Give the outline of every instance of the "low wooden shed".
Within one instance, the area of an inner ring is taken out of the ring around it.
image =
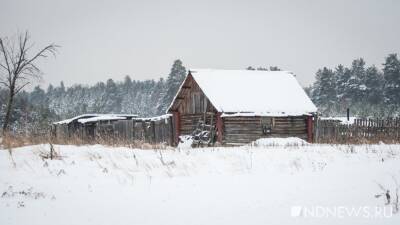
[[[293,73],[286,71],[268,71],[200,69],[202,70],[190,70],[169,107],[167,112],[173,114],[175,144],[177,144],[181,135],[190,135],[201,122],[215,127],[218,143],[231,145],[248,143],[257,139],[265,137],[297,137],[312,142],[313,129],[313,118],[316,113],[317,109],[298,82]]]
[[[88,139],[86,140],[93,139],[96,135],[96,133],[103,133],[108,130],[113,129],[114,122],[131,120],[133,118],[137,117],[137,115],[125,114],[84,114],[72,118],[56,122],[52,124],[51,131],[54,137],[70,139],[73,138]]]

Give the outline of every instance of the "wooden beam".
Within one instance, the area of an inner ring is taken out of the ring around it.
[[[307,141],[310,143],[312,143],[313,139],[313,117],[311,116],[307,116]]]
[[[221,116],[222,114],[221,112],[217,112],[216,116],[217,116],[216,124],[217,134],[217,141],[221,143],[222,143],[223,139],[223,121]]]
[[[173,112],[173,118],[175,130],[174,132],[175,140],[175,145],[178,145],[179,144],[180,128],[180,113],[178,111],[174,111],[176,112]]]

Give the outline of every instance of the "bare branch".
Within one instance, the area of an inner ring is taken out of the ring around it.
[[[40,51],[33,57],[22,64],[20,68],[23,68],[28,65],[33,65],[32,63],[37,59],[41,57],[44,58],[45,58],[48,56],[45,54],[49,53],[53,54],[55,57],[57,50],[58,46],[54,44],[52,44],[47,46]]]
[[[20,93],[18,92],[20,91],[26,86],[31,83],[29,82],[26,83],[20,86],[15,88],[15,90],[14,94]]]
[[[0,67],[1,67],[8,71],[7,67],[5,66],[1,63],[0,62]]]
[[[0,80],[0,84],[4,85],[5,87],[9,88],[9,84],[7,82],[1,81]]]
[[[25,49],[27,41],[28,41],[29,35],[27,31],[26,31],[24,36],[22,37],[21,35],[19,38],[19,57],[18,62],[16,66],[15,70],[18,71],[21,65],[24,60],[26,53],[26,49]]]
[[[10,66],[9,64],[8,55],[2,39],[1,37],[0,40],[0,49],[4,58],[6,65],[8,73],[11,74]]]

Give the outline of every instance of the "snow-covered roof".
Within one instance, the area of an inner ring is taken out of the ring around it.
[[[137,115],[133,114],[84,114],[72,118],[60,121],[53,123],[54,124],[68,124],[74,121],[78,121],[80,123],[84,123],[101,121],[108,120],[119,120],[137,117]]]
[[[134,118],[136,119],[134,120],[151,121],[158,121],[168,119],[173,115],[171,114],[164,114],[164,115],[152,117]]]
[[[89,118],[94,117],[99,115],[101,114],[82,114],[84,115],[80,115],[69,119],[67,119],[60,121],[52,123],[54,124],[68,124],[75,120],[77,120],[83,118]]]
[[[100,115],[102,116],[90,117],[92,118],[78,119],[79,124],[80,123],[85,123],[94,122],[103,121],[120,120],[124,120],[128,118],[124,116],[110,115]]]
[[[223,112],[227,117],[229,113],[242,113],[235,116],[244,115],[287,116],[305,115],[317,112],[317,108],[309,98],[292,73],[287,71],[265,71],[243,70],[226,70],[204,69],[196,69],[190,70],[190,74],[213,105],[219,112]]]

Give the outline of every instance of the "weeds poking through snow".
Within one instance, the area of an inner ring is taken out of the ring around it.
[[[59,172],[57,174],[57,176],[63,175],[67,174],[66,173],[64,169],[63,169],[59,170]]]
[[[17,204],[17,208],[21,208],[25,207],[25,205],[24,201],[19,201]]]
[[[56,152],[54,147],[53,144],[49,143],[49,146],[50,148],[48,152],[42,151],[39,153],[39,157],[40,156],[42,160],[48,159],[52,160],[55,159],[60,160],[62,159],[61,155],[60,155]]]
[[[165,162],[163,156],[162,152],[160,150],[158,151],[160,156],[159,158],[162,164],[162,165],[167,166],[174,166],[176,165],[174,161],[173,160],[169,162]]]
[[[383,192],[384,193],[376,194],[375,197],[376,198],[384,197],[385,201],[385,205],[391,205],[392,207],[393,213],[398,213],[399,211],[400,206],[399,199],[399,193],[400,185],[394,175],[392,175],[392,179],[395,185],[394,189],[395,190],[391,192],[388,188],[377,182],[376,183],[378,186]]]
[[[139,166],[139,162],[137,158],[135,153],[133,153],[133,157],[135,161],[137,168]]]
[[[42,192],[35,192],[32,187],[19,191],[15,191],[13,187],[14,186],[9,186],[7,190],[2,193],[1,198],[21,198],[21,197],[33,199],[37,200],[46,198],[46,195]],[[17,206],[17,208],[21,208],[26,206],[24,201],[18,201]]]
[[[393,213],[398,213],[399,211],[400,206],[399,199],[399,193],[400,185],[395,176],[393,175],[392,174],[392,179],[393,179],[395,186],[396,184],[394,195],[394,199],[392,205],[393,203]]]
[[[300,158],[297,158],[293,160],[292,161],[290,165],[298,171],[300,171],[302,168],[301,162]]]

